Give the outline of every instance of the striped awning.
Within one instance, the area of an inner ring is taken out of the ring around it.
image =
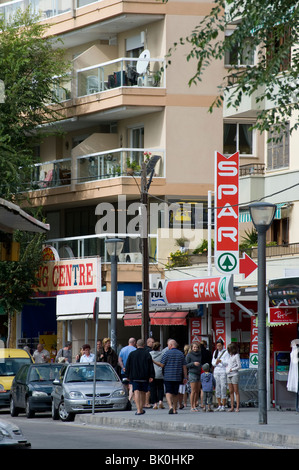
[[[187,326],[186,316],[188,315],[188,312],[180,311],[174,311],[172,312],[149,312],[150,321],[151,325],[160,325],[158,326],[167,325],[180,325]],[[134,313],[126,313],[123,318],[124,322],[124,326],[141,326],[142,322],[141,312]]]
[[[242,223],[251,222],[251,218],[249,210],[244,210],[240,209],[239,216],[239,223]],[[276,213],[274,219],[276,219],[280,220],[282,217],[282,209],[288,207],[288,204],[284,203],[275,204],[277,205],[277,208]]]

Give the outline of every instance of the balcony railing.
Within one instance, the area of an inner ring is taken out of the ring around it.
[[[12,1],[0,5],[0,14],[8,23],[18,10],[25,11],[29,6],[33,13],[41,15],[41,20],[46,19],[66,13],[72,11],[72,0],[18,0]],[[94,3],[90,1],[89,3]]]
[[[72,171],[72,158],[54,160],[36,164],[32,166],[31,177],[30,182],[24,181],[22,188],[23,191],[45,189],[70,185],[72,180],[76,183],[83,183],[110,178],[114,178],[122,176],[140,176],[142,163],[146,160],[148,164],[147,169],[148,175],[154,170],[153,177],[164,177],[164,151],[159,149],[149,149],[122,148],[76,157],[75,170],[75,175]]]
[[[150,157],[148,167],[152,167],[150,162],[157,161],[156,165],[154,167],[154,177],[163,177],[163,156],[164,152],[160,150],[149,150],[129,148],[120,148],[93,154],[77,157],[77,182],[80,183],[97,180],[122,176],[132,176],[132,174],[140,177],[141,168],[144,158],[145,153],[153,155]],[[158,157],[154,159],[155,155]]]
[[[120,87],[165,87],[164,78],[164,59],[148,59],[148,65],[144,74],[137,74],[137,62],[144,59],[136,58],[120,58],[115,60],[84,68],[77,71],[77,96],[80,97],[93,94]]]
[[[110,259],[105,246],[105,238],[114,238],[116,237],[124,240],[124,246],[122,251],[118,258],[118,262],[121,263],[142,264],[142,254],[140,248],[140,234],[126,234],[119,233],[117,234],[106,234],[61,238],[47,240],[46,244],[54,247],[57,251],[61,259],[72,258],[83,258],[87,257],[100,256],[103,263],[109,263]],[[149,237],[149,259],[150,263],[156,263],[157,255],[157,235],[151,234]]]
[[[63,186],[71,184],[71,159],[60,159],[62,160],[48,161],[49,162],[35,164],[32,169],[31,182],[30,189],[43,189],[53,187]]]
[[[265,165],[264,163],[256,164],[258,163],[254,163],[250,164],[240,165],[240,171],[239,169],[240,176],[262,175],[265,174]]]
[[[276,245],[272,245],[266,246],[266,257],[287,256],[299,255],[299,243],[290,243],[292,244]],[[257,247],[253,247],[246,250],[246,251],[248,255],[252,258],[257,258],[257,253],[258,249]]]

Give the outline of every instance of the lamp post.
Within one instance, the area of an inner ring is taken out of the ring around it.
[[[266,357],[267,359],[266,350],[266,233],[271,225],[275,215],[277,205],[269,203],[259,202],[258,203],[254,203],[249,206],[252,221],[258,233],[258,392],[259,414],[259,424],[267,424],[267,388]]]
[[[116,238],[112,238],[105,240],[107,251],[110,257],[111,263],[111,336],[111,346],[114,351],[117,351],[117,257],[121,252],[123,248],[124,240]]]

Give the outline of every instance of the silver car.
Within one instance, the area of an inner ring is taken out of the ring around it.
[[[5,446],[14,447],[30,447],[31,445],[27,440],[18,426],[13,423],[1,420],[0,421],[0,447],[7,447]]]
[[[55,421],[60,418],[63,421],[73,421],[76,413],[89,413],[93,410],[94,372],[94,363],[75,363],[68,365],[61,370],[59,378],[53,381],[54,387],[51,395],[52,399],[52,417]],[[127,391],[115,371],[109,363],[96,363],[96,383],[94,411],[126,410],[128,406],[128,400]]]

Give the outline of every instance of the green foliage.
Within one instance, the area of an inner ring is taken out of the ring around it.
[[[254,65],[233,66],[227,69],[227,75],[223,77],[219,85],[219,95],[211,105],[210,109],[211,113],[214,107],[221,107],[226,93],[226,105],[237,109],[244,95],[253,96],[258,105],[263,103],[266,99],[274,103],[274,107],[270,109],[262,105],[257,117],[256,125],[252,126],[261,132],[270,130],[282,135],[287,129],[290,118],[296,116],[292,121],[290,128],[290,133],[299,127],[299,115],[293,112],[299,110],[298,89],[299,55],[299,30],[298,26],[299,8],[298,2],[290,0],[216,0],[211,6],[211,12],[204,17],[188,36],[179,40],[168,52],[168,65],[175,49],[181,45],[190,45],[191,49],[187,56],[187,61],[195,60],[197,64],[195,75],[190,78],[189,85],[201,82],[204,71],[216,60],[224,60],[226,52],[238,51],[248,56],[255,50],[257,59]],[[233,32],[230,36],[225,34],[228,25]],[[292,61],[288,61],[292,47]],[[233,30],[231,24],[236,26]]]
[[[178,267],[183,267],[190,266],[191,264],[190,255],[186,252],[182,252],[179,250],[175,251],[177,252],[171,252],[169,256],[170,260],[168,261],[170,262],[165,265],[166,269],[170,269]]]
[[[242,237],[242,241],[239,246],[240,251],[245,252],[249,255],[251,254],[251,249],[253,246],[257,246],[258,240],[258,236],[257,231],[253,228],[251,231],[247,230],[243,233],[246,235]]]
[[[196,248],[193,252],[193,254],[202,254],[207,252],[208,250],[208,240],[204,239],[203,239],[202,243],[198,246]],[[211,242],[211,246],[212,252],[214,249],[214,241],[212,238]]]
[[[56,106],[49,107],[48,103],[57,103],[57,99],[53,94],[53,90],[61,81],[61,77],[65,77],[69,67],[64,58],[64,52],[53,38],[45,38],[45,32],[49,26],[37,22],[38,16],[32,15],[29,10],[24,12],[18,11],[9,24],[5,22],[4,18],[0,16],[0,78],[5,84],[5,102],[0,104],[0,170],[1,174],[0,197],[10,199],[23,188],[22,184],[30,179],[30,165],[35,162],[33,145],[39,143],[42,137],[38,127],[50,121],[58,119],[61,114]]]

